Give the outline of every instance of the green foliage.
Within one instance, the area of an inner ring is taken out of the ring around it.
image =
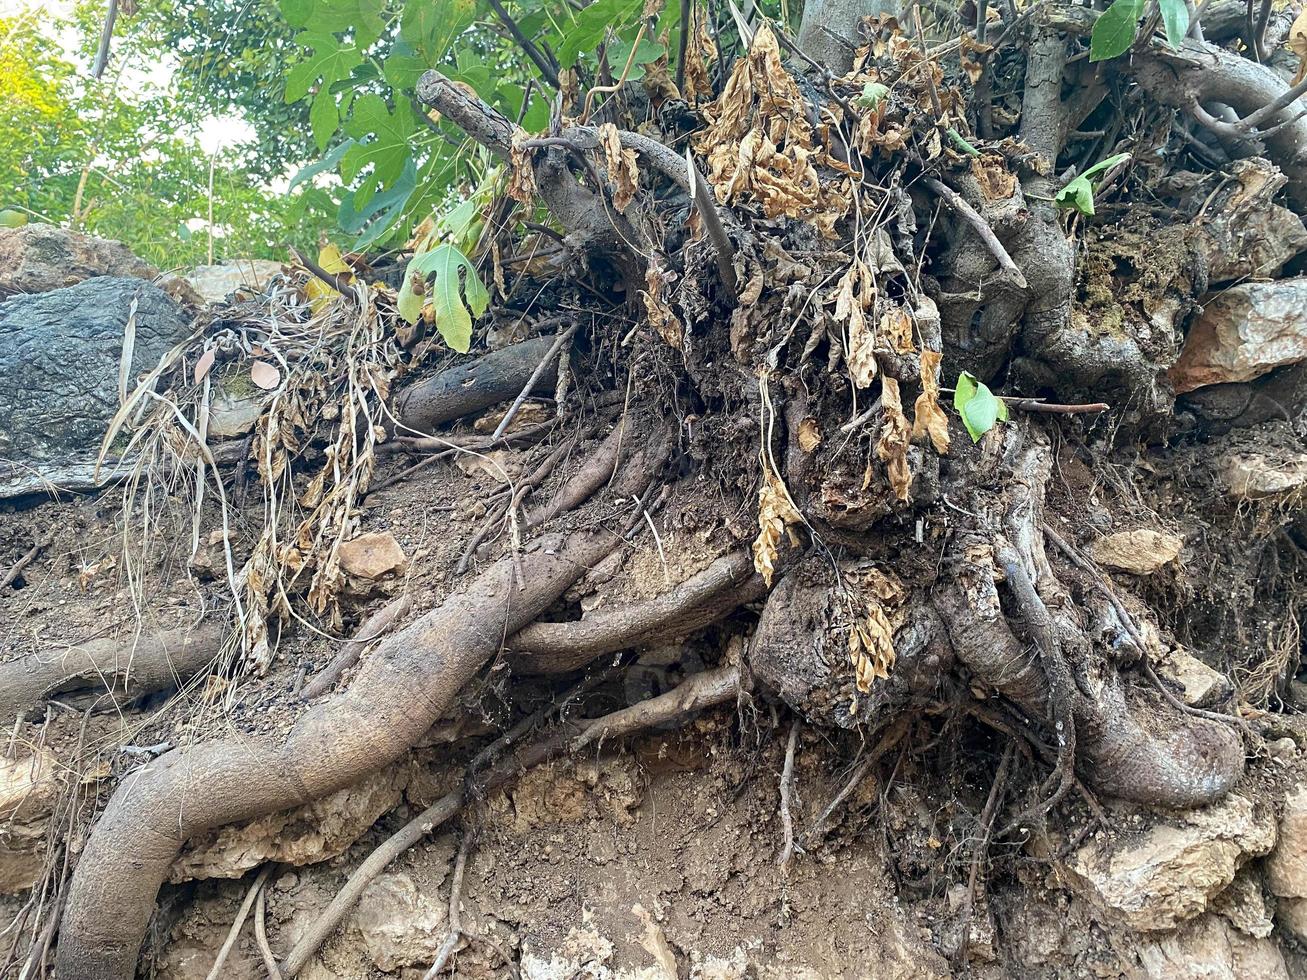
[[[1168,43],[1174,48],[1178,48],[1187,34],[1190,23],[1189,10],[1185,0],[1158,0]]]
[[[855,104],[866,108],[873,109],[889,94],[889,87],[879,82],[867,82],[859,96],[855,98]]]
[[[1111,6],[1099,16],[1093,27],[1090,44],[1090,61],[1097,61],[1115,58],[1129,49],[1137,34],[1139,21],[1145,10],[1146,0],[1114,0]]]
[[[421,313],[424,298],[413,289],[413,280],[427,280],[429,289],[429,299],[436,327],[447,344],[455,351],[466,353],[470,348],[473,316],[481,317],[489,303],[489,294],[472,265],[459,249],[450,244],[440,244],[430,251],[418,254],[409,262],[404,290],[399,299],[399,311],[408,322],[416,322]]]
[[[1068,209],[1074,209],[1086,216],[1093,216],[1095,212],[1094,194],[1096,189],[1091,182],[1091,178],[1129,159],[1129,153],[1120,153],[1091,166],[1081,174],[1073,178],[1056,193],[1054,200],[1057,207]]]
[[[961,372],[955,385],[954,406],[958,411],[971,438],[976,442],[999,421],[1009,421],[1009,413],[1005,403],[994,395],[988,387],[968,372]]]

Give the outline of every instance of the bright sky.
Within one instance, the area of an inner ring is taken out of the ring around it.
[[[79,39],[74,32],[65,27],[55,28],[53,21],[70,16],[75,0],[0,0],[0,17],[8,17],[25,11],[45,21],[49,32],[62,46],[72,62],[77,63]],[[236,116],[215,117],[209,116],[199,122],[198,142],[205,152],[210,154],[223,147],[254,139],[254,129],[244,120]],[[123,72],[119,83],[129,90],[146,86],[166,88],[170,81],[174,66],[165,61],[148,66],[148,71],[133,70]],[[110,71],[114,68],[111,46]]]

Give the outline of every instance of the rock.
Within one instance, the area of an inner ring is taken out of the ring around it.
[[[159,275],[157,270],[136,256],[123,243],[93,237],[47,224],[31,223],[15,229],[0,228],[0,297],[18,294],[35,294],[67,287],[91,278],[106,276],[152,279]]]
[[[1307,277],[1265,282],[1242,283],[1209,298],[1202,313],[1189,331],[1178,359],[1168,373],[1177,394],[1211,384],[1252,380],[1280,366],[1307,360]]]
[[[1099,563],[1113,569],[1137,575],[1151,574],[1177,558],[1183,545],[1183,540],[1176,535],[1145,528],[1113,533],[1094,541],[1090,548],[1092,556]]]
[[[349,924],[349,929],[356,932],[375,966],[383,972],[391,972],[406,966],[430,965],[445,939],[447,911],[443,903],[432,900],[420,891],[411,876],[402,872],[383,874],[370,884],[363,894]]]
[[[1267,883],[1272,893],[1281,898],[1307,898],[1307,786],[1300,786],[1286,797],[1279,827],[1279,839],[1275,849],[1265,862]]]
[[[1205,911],[1213,898],[1233,881],[1237,870],[1251,858],[1267,853],[1276,841],[1276,827],[1270,815],[1260,812],[1247,798],[1232,793],[1219,803],[1204,808],[1175,814],[1137,834],[1119,829],[1077,850],[1067,866],[1073,887],[1101,912],[1139,931],[1171,929]]]
[[[265,289],[274,276],[281,274],[283,270],[282,264],[276,261],[261,259],[229,259],[217,264],[197,266],[184,274],[185,278],[199,295],[205,303],[222,303],[231,294],[245,286],[258,293]]]
[[[388,574],[402,571],[406,564],[406,557],[401,547],[389,531],[365,533],[341,545],[338,554],[341,570],[353,577],[369,580],[378,579]]]
[[[1162,652],[1156,659],[1155,666],[1160,676],[1177,683],[1183,687],[1182,701],[1193,707],[1207,707],[1218,703],[1226,698],[1233,690],[1233,685],[1225,675],[1207,665],[1180,647]]]
[[[1277,945],[1269,939],[1244,936],[1219,916],[1205,915],[1175,932],[1138,944],[1138,958],[1143,970],[1142,976],[1154,980],[1288,980],[1289,974]]]
[[[206,980],[212,968],[217,951],[222,946],[249,883],[232,883],[199,895],[195,901],[184,903],[167,934],[167,940],[156,954],[149,974],[157,980]],[[262,980],[267,974],[247,923],[243,936],[232,949],[222,969],[223,980]]]
[[[4,827],[0,841],[0,894],[16,894],[32,887],[41,877],[46,862],[45,845],[52,811],[58,800],[63,784],[63,770],[55,756],[46,749],[38,749],[35,753],[10,760],[0,759],[0,826]]]
[[[1213,911],[1225,917],[1228,922],[1243,933],[1256,938],[1268,938],[1273,930],[1273,923],[1264,895],[1260,878],[1246,865],[1236,876],[1232,883],[1215,897],[1211,905]]]
[[[133,299],[137,303],[135,337],[129,386],[190,332],[190,318],[159,288],[140,279],[105,277],[37,295],[14,296],[0,303],[0,498],[41,491],[50,483],[73,489],[89,489],[102,438],[119,402],[118,377],[125,326]]]
[[[371,828],[377,819],[400,803],[408,772],[407,765],[387,768],[354,785],[298,808],[264,816],[246,824],[227,826],[189,840],[170,871],[170,880],[175,883],[199,879],[240,877],[250,869],[269,860],[301,866],[337,857]]]
[[[1209,217],[1200,227],[1204,234],[1198,237],[1198,247],[1206,256],[1210,283],[1240,279],[1268,279],[1274,277],[1283,265],[1307,248],[1307,230],[1298,214],[1271,202],[1286,182],[1285,176],[1263,159],[1245,159],[1231,164],[1230,174],[1235,178],[1208,210]]]
[[[1229,495],[1238,500],[1256,500],[1290,494],[1302,490],[1307,484],[1307,453],[1278,453],[1274,455],[1250,452],[1229,455],[1225,472]]]
[[[1300,944],[1307,945],[1307,899],[1299,898],[1283,898],[1278,901],[1275,917],[1277,924]]]

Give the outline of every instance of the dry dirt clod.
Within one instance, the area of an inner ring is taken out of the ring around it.
[[[347,574],[357,578],[373,581],[403,570],[407,562],[406,555],[390,531],[365,533],[341,545],[338,553],[342,570]]]
[[[1093,558],[1103,566],[1137,575],[1148,575],[1157,571],[1177,558],[1183,546],[1183,539],[1176,535],[1145,528],[1116,532],[1099,539],[1092,543],[1089,549]]]

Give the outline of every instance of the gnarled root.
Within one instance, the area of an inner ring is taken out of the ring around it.
[[[57,695],[64,699],[110,694],[115,704],[180,683],[210,666],[219,653],[223,632],[214,621],[203,621],[197,625],[125,640],[101,638],[65,648],[37,652],[0,665],[0,717],[10,719],[48,697]]]

